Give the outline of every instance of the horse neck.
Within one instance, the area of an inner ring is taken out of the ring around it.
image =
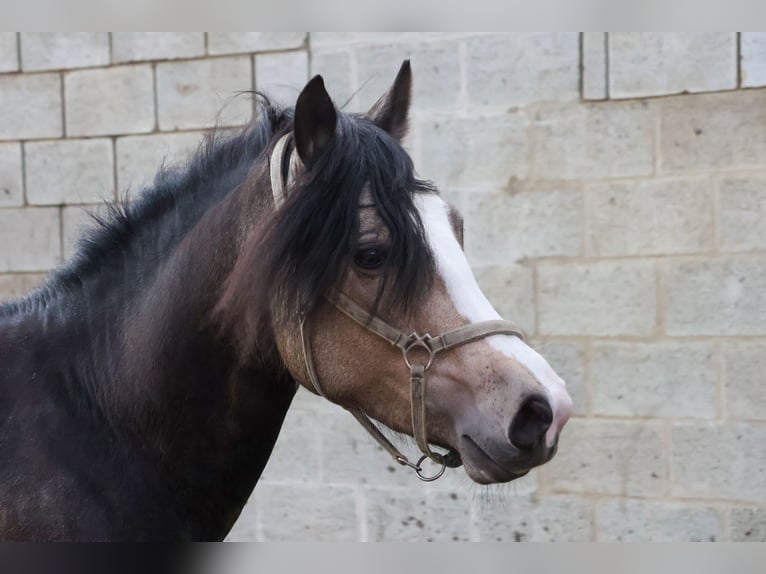
[[[282,366],[273,343],[255,352],[255,359],[241,360],[233,343],[223,335],[211,316],[226,277],[234,264],[242,239],[271,209],[263,194],[254,193],[251,185],[242,184],[184,229],[183,213],[169,215],[182,237],[154,273],[147,286],[130,296],[129,309],[123,309],[119,335],[105,338],[115,342],[107,356],[119,356],[109,367],[112,372],[108,384],[97,390],[102,396],[100,403],[112,411],[107,416],[136,436],[149,458],[157,463],[163,480],[178,497],[178,502],[196,538],[221,539],[228,531],[247,500],[268,459],[296,388]],[[141,283],[127,272],[120,285]],[[106,313],[104,323],[115,320]],[[115,331],[106,323],[102,328]]]

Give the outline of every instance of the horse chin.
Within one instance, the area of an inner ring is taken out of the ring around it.
[[[526,475],[532,467],[526,468],[511,464],[498,462],[467,435],[462,435],[460,452],[465,470],[468,475],[474,482],[485,485],[510,482]]]

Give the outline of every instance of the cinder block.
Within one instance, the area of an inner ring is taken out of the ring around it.
[[[719,212],[719,247],[725,251],[745,251],[766,248],[766,177],[741,177],[725,179],[719,185],[717,190],[718,196],[717,204]]]
[[[582,32],[582,39],[582,82],[583,98],[587,100],[603,100],[608,97],[607,86],[607,56],[606,52],[607,32]]]
[[[469,118],[449,117],[423,121],[418,125],[422,142],[421,164],[417,170],[423,176],[433,180],[443,189],[452,189],[458,187],[505,187],[513,177],[521,179],[527,177],[529,145],[527,134],[528,123],[526,117],[518,112],[494,117]]]
[[[322,75],[326,88],[338,108],[342,106],[351,100],[356,89],[356,82],[352,72],[352,57],[351,52],[345,51],[312,50],[310,60],[311,76]],[[356,104],[343,109],[352,110],[358,110]],[[289,104],[294,105],[295,101]]]
[[[763,127],[766,123],[766,90],[747,90],[666,98],[658,101],[660,118],[660,143],[661,169],[666,172],[698,170],[746,168],[762,168],[766,150],[766,140],[763,136]]]
[[[257,90],[265,93],[279,103],[286,106],[294,106],[300,92],[308,81],[308,53],[304,51],[290,51],[292,52],[279,53],[259,54],[255,56],[255,85]],[[332,85],[327,88],[333,90]]]
[[[586,499],[573,496],[550,495],[521,497],[515,494],[492,502],[480,504],[476,510],[475,522],[481,542],[588,542],[592,540],[591,503]]]
[[[357,42],[362,37],[366,36],[366,33],[342,32],[311,32],[309,33],[312,49],[315,47],[321,47],[327,45],[331,46],[341,44]]]
[[[746,256],[731,256],[681,261],[663,261],[662,298],[665,304],[665,329],[668,334],[676,336],[715,335],[766,335],[766,299],[762,296],[766,288],[766,257],[759,255]]]
[[[397,463],[363,428],[350,414],[337,405],[334,412],[322,413],[320,426],[316,430],[321,437],[320,454],[321,478],[323,482],[335,484],[356,485],[396,486],[413,487],[420,482],[412,470]],[[412,452],[414,457],[419,451],[413,439],[401,437],[381,427],[394,444],[406,454]]]
[[[431,491],[427,493],[427,498],[424,535],[426,541],[436,541],[465,542],[471,540],[470,525],[470,497],[464,490],[456,491],[446,492]]]
[[[94,203],[114,199],[114,167],[111,139],[85,139],[38,142],[30,142],[25,144],[27,199],[31,205],[49,205]]]
[[[226,126],[239,125],[251,120],[253,104],[250,96],[240,92],[252,90],[252,69],[249,57],[234,57],[171,63],[161,63],[156,66],[157,81],[159,124],[163,131],[182,129],[209,127],[215,125]]]
[[[62,108],[60,79],[58,74],[30,74],[24,75],[0,76],[0,140],[32,139],[34,138],[59,137],[63,134],[62,121]]]
[[[153,76],[151,65],[137,65],[135,66],[123,66],[105,69],[76,71],[66,74],[65,79],[67,133],[71,136],[85,136],[110,135],[151,132],[155,127]]]
[[[590,372],[593,389],[594,413],[598,415],[615,416],[682,417],[713,419],[716,415],[717,381],[718,375],[714,349],[712,343],[668,342],[657,343],[634,343],[606,342],[594,344],[591,357]]]
[[[658,423],[648,422],[590,420],[574,418],[570,421],[561,434],[557,453],[553,460],[541,468],[543,483],[554,492],[606,494],[610,495],[659,497],[664,495],[668,482],[666,470],[667,458],[662,426]]]
[[[320,472],[320,434],[318,430],[323,423],[323,412],[292,407],[288,412],[271,456],[260,480],[276,484],[282,484],[295,482],[306,483],[318,483]]]
[[[757,87],[766,86],[766,33],[762,32],[741,32],[741,78],[743,87]]]
[[[47,271],[59,263],[61,250],[60,241],[60,223],[59,210],[55,208],[15,208],[11,209],[0,209],[0,271]]]
[[[283,50],[303,47],[306,37],[306,32],[208,32],[208,50],[211,55],[268,51]]]
[[[503,190],[490,192],[468,193],[465,214],[465,247],[470,261],[477,264],[508,264],[530,258],[554,256],[580,256],[583,251],[584,208],[582,191],[575,185],[563,185],[551,191],[536,190],[528,191]]]
[[[374,490],[366,492],[367,504],[367,519],[368,539],[375,541],[426,541],[428,536],[426,522],[427,513],[426,498],[423,494],[407,491],[394,491]],[[469,521],[467,516],[464,520],[467,529]]]
[[[766,501],[766,475],[763,471],[766,460],[766,426],[758,424],[732,423],[725,424],[701,423],[676,423],[673,428],[672,439],[672,495],[681,498],[721,499],[747,501],[762,503]]]
[[[264,541],[294,541],[298,542],[343,541],[358,541],[360,537],[359,520],[355,494],[352,488],[313,484],[291,485],[260,484],[255,491],[255,502],[259,518],[259,525]]]
[[[455,191],[449,190],[440,190],[440,196],[447,204],[458,211],[460,215],[464,218],[467,210],[466,205],[468,201],[468,196],[474,192]]]
[[[652,180],[623,183],[599,183],[587,185],[585,190],[588,223],[587,238],[588,254],[601,256],[666,254],[704,252],[711,249],[713,244],[713,213],[711,186],[704,180],[676,180],[662,181]]]
[[[410,59],[414,78],[412,102],[413,109],[431,110],[456,107],[460,96],[460,63],[458,42],[450,41],[422,43],[396,43],[356,48],[356,69],[359,91],[357,95],[357,106],[360,111],[366,111],[390,88],[402,62],[406,59]]]
[[[22,154],[21,145],[17,143],[2,143],[0,146],[0,206],[20,206],[24,204],[24,195],[22,173]]]
[[[577,100],[579,94],[579,61],[580,57],[579,34],[572,32],[508,33],[483,35],[466,40],[466,89],[469,101],[476,105],[510,106],[543,101]]]
[[[22,32],[21,37],[21,59],[22,69],[26,71],[48,70],[109,65],[109,34],[105,32]]]
[[[766,508],[736,507],[730,510],[729,514],[730,536],[731,541],[736,542],[766,542]]]
[[[766,420],[766,343],[758,341],[734,341],[725,343],[723,347],[724,369],[724,378],[726,391],[727,413],[728,417],[736,419],[755,420]]]
[[[653,263],[648,261],[606,261],[604,262],[569,264],[543,263],[538,266],[538,319],[539,335],[577,335],[610,336],[622,335],[647,336],[654,333],[656,326],[655,272]]]
[[[383,542],[406,541],[420,542],[435,541],[470,541],[470,506],[467,498],[463,492],[427,492],[421,489],[403,489],[388,490],[376,489],[367,491],[367,528],[369,540]]]
[[[599,501],[596,506],[596,521],[598,525],[597,540],[601,542],[710,542],[722,540],[722,528],[717,510],[709,506],[701,506],[668,502],[661,502],[641,500],[610,499]]]
[[[257,542],[262,541],[259,525],[259,509],[256,503],[256,497],[254,492],[240,514],[232,528],[224,540],[226,542]]]
[[[44,273],[25,273],[23,274],[0,274],[0,302],[13,300],[23,296],[32,290],[43,282],[46,276]]]
[[[112,58],[115,63],[119,63],[149,60],[163,60],[198,57],[204,55],[205,49],[205,38],[203,32],[112,32]]]
[[[737,34],[728,32],[706,32],[686,33],[610,32],[609,37],[609,93],[611,98],[627,98],[732,89],[737,88]]]
[[[573,342],[547,341],[539,342],[532,340],[532,347],[543,356],[556,373],[565,381],[568,393],[573,401],[573,415],[585,415],[588,410],[588,395],[585,380],[585,349],[583,343]]]
[[[160,167],[171,168],[183,164],[196,151],[203,141],[203,132],[178,132],[180,133],[143,135],[122,137],[117,139],[116,144],[118,189],[120,194],[138,191],[152,184]]]
[[[0,32],[0,72],[13,72],[19,70],[18,52],[17,48],[18,44],[17,32]]]
[[[506,266],[485,266],[476,268],[474,272],[479,286],[490,302],[502,317],[512,320],[520,326],[528,336],[533,334],[535,329],[534,308],[534,291],[533,272],[531,268],[519,265],[508,265]]]
[[[544,106],[537,114],[535,122],[536,142],[534,173],[539,178],[554,179],[604,178],[649,175],[653,172],[652,120],[648,103],[640,101],[626,102],[607,102],[591,104],[559,105]]]
[[[455,34],[440,32],[310,32],[312,50],[316,46],[322,47],[329,46],[360,44],[375,44],[399,42],[410,42],[428,39],[442,38],[446,36]]]

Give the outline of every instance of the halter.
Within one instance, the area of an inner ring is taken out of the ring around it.
[[[388,324],[378,317],[370,314],[341,292],[333,289],[324,297],[346,316],[367,330],[382,338],[402,352],[403,358],[409,372],[413,435],[422,454],[416,463],[412,462],[397,449],[362,410],[355,408],[346,408],[398,464],[412,468],[420,479],[427,482],[433,481],[441,477],[447,467],[457,467],[461,465],[460,455],[450,448],[446,454],[431,451],[427,437],[425,404],[426,384],[425,373],[431,366],[437,354],[481,339],[491,335],[511,335],[524,339],[522,332],[513,322],[499,319],[468,324],[433,337],[429,334],[406,333]],[[282,204],[285,198],[285,164],[290,156],[286,151],[290,135],[286,134],[279,139],[270,158],[270,172],[272,189],[276,209]],[[306,367],[312,386],[321,397],[327,397],[320,383],[313,359],[307,317],[301,313],[300,320],[301,343]],[[440,465],[440,469],[433,476],[423,475],[422,464],[427,458]],[[418,361],[414,353],[418,349],[427,354]]]

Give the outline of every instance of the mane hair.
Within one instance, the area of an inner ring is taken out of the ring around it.
[[[258,106],[260,113],[254,120],[238,130],[228,130],[217,127],[210,130],[200,142],[196,151],[185,165],[162,165],[155,176],[152,187],[142,190],[139,201],[131,201],[126,191],[123,202],[106,202],[106,215],[90,213],[95,224],[80,238],[77,251],[70,265],[60,269],[57,275],[60,280],[65,281],[90,274],[100,265],[109,262],[111,253],[116,247],[123,247],[138,235],[139,231],[172,211],[195,203],[208,208],[210,198],[218,199],[233,189],[243,180],[252,164],[268,144],[274,132],[289,119],[289,114],[269,101],[266,96],[256,93],[262,104]]]
[[[89,211],[91,222],[84,230],[78,241],[76,252],[69,260],[50,273],[45,283],[21,300],[0,304],[0,317],[39,308],[60,294],[67,294],[95,276],[104,278],[109,271],[118,271],[128,259],[145,268],[144,273],[158,263],[171,244],[179,239],[185,230],[177,229],[168,216],[180,211],[187,230],[214,203],[221,199],[245,179],[250,168],[270,142],[275,132],[282,131],[292,120],[291,112],[274,104],[264,95],[256,92],[252,95],[258,98],[257,115],[252,122],[236,130],[215,127],[208,131],[187,162],[175,165],[162,164],[155,176],[153,183],[134,198],[125,191],[121,202],[105,201],[101,211]]]
[[[288,192],[288,198],[264,226],[249,238],[229,280],[219,307],[225,323],[240,327],[237,337],[246,353],[255,348],[261,336],[271,332],[272,322],[294,321],[298,313],[311,314],[323,301],[324,294],[341,280],[355,253],[358,237],[358,208],[363,189],[369,190],[382,220],[390,234],[390,248],[382,270],[382,277],[372,312],[376,312],[381,304],[388,310],[395,307],[408,313],[431,285],[433,258],[427,243],[424,230],[413,200],[413,193],[436,192],[431,184],[416,178],[411,158],[396,140],[363,116],[339,113],[335,136],[321,155],[298,179]],[[270,185],[264,169],[262,185]]]

